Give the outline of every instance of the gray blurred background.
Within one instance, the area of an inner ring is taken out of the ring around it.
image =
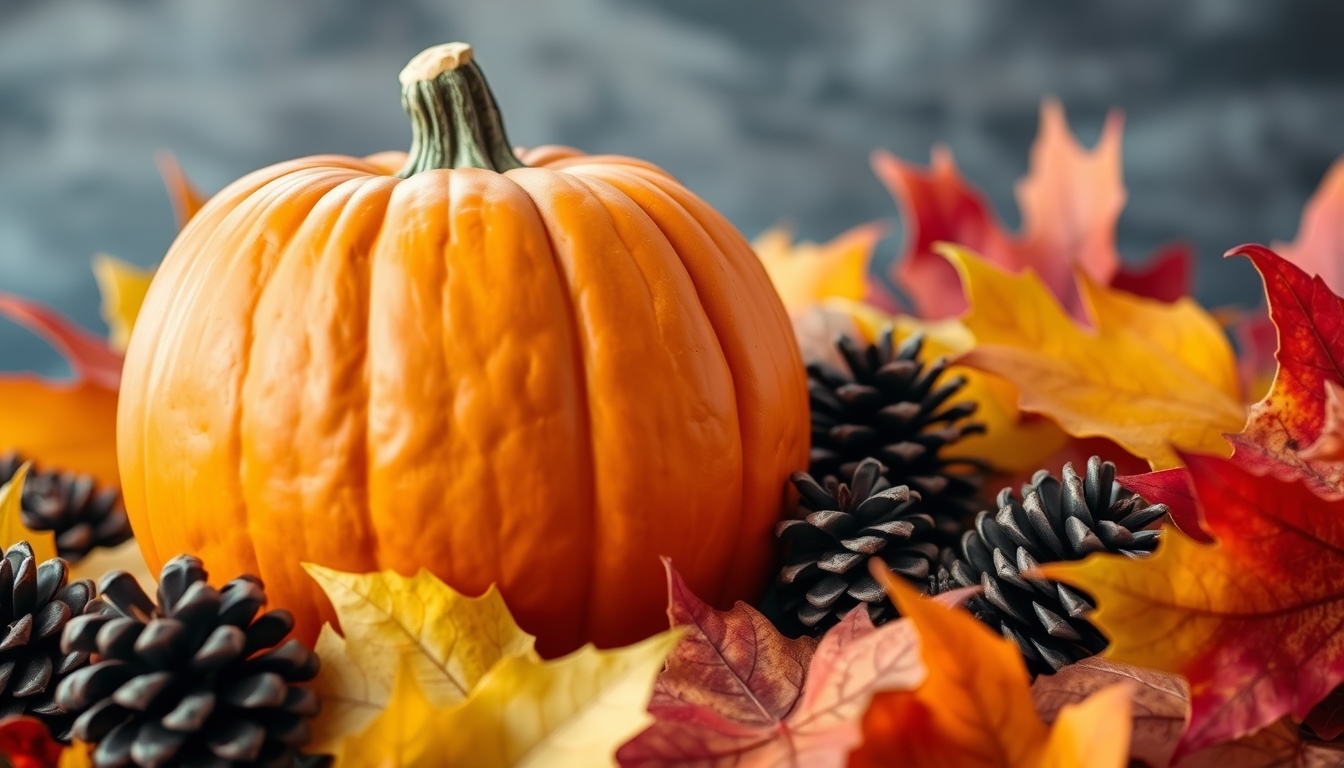
[[[726,214],[749,237],[782,220],[809,239],[826,239],[857,223],[896,216],[894,205],[868,168],[869,151],[879,146],[924,164],[935,141],[950,144],[965,175],[985,191],[1009,226],[1017,223],[1011,183],[1024,172],[1042,95],[1061,96],[1075,130],[1090,145],[1109,106],[1125,109],[1124,169],[1130,200],[1119,227],[1120,250],[1135,261],[1166,240],[1187,239],[1199,249],[1198,297],[1209,305],[1259,302],[1260,283],[1246,263],[1221,263],[1221,252],[1242,242],[1292,238],[1300,208],[1344,143],[1344,7],[1339,0],[595,0],[0,0],[0,289],[48,301],[88,328],[103,331],[89,258],[100,250],[144,266],[157,262],[174,237],[172,214],[151,158],[157,148],[172,149],[197,184],[211,193],[247,171],[290,157],[330,152],[358,155],[407,146],[410,131],[399,105],[396,73],[412,55],[431,44],[460,39],[474,44],[518,144],[567,143],[589,151],[634,154],[664,166]],[[26,332],[0,320],[0,368],[62,372],[60,360]],[[889,260],[899,244],[899,227],[880,249]]]

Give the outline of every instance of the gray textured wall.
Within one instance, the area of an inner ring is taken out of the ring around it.
[[[1107,106],[1126,109],[1125,171],[1131,200],[1119,227],[1122,252],[1137,259],[1163,240],[1183,237],[1199,246],[1199,298],[1213,304],[1256,301],[1259,284],[1247,265],[1219,263],[1221,251],[1241,242],[1291,238],[1300,207],[1331,161],[1344,151],[1344,2],[1278,0],[589,0],[367,0],[0,0],[0,288],[49,301],[90,328],[101,329],[88,257],[101,249],[142,265],[157,262],[174,236],[171,214],[150,157],[157,147],[172,148],[199,185],[213,191],[251,169],[290,157],[321,152],[360,154],[405,146],[410,133],[399,106],[395,75],[410,56],[430,44],[456,39],[472,42],[507,113],[511,136],[518,144],[567,143],[587,150],[635,154],[665,166],[729,216],[749,236],[783,218],[813,240],[830,237],[850,225],[896,213],[866,164],[877,145],[922,162],[935,141],[950,143],[965,173],[988,193],[1010,224],[1016,221],[1011,184],[1024,170],[1040,97],[1059,94],[1083,139],[1094,141]],[[0,367],[61,371],[60,362],[35,340],[0,320]]]

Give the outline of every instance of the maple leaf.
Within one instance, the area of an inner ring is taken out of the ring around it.
[[[787,311],[792,315],[807,311],[830,298],[862,301],[869,294],[870,288],[867,272],[875,245],[885,234],[885,224],[876,222],[852,228],[824,245],[807,241],[794,243],[790,231],[783,227],[774,227],[760,234],[752,243],[753,248],[764,266]]]
[[[1062,707],[1079,703],[1092,694],[1120,682],[1129,681],[1135,683],[1132,700],[1132,732],[1129,749],[1130,758],[1156,768],[1168,765],[1186,725],[1189,705],[1188,685],[1178,676],[1092,657],[1065,667],[1054,674],[1039,677],[1032,686],[1031,693],[1038,712],[1047,723],[1054,723]]]
[[[924,678],[913,628],[900,620],[875,628],[862,605],[827,632],[813,654],[813,641],[784,639],[760,613],[740,601],[731,611],[719,612],[701,602],[667,563],[670,592],[669,615],[675,624],[688,625],[688,632],[669,657],[666,670],[659,676],[649,708],[656,722],[617,752],[622,768],[705,768],[731,765],[740,768],[841,768],[860,737],[859,721],[874,691],[914,687]]]
[[[33,717],[21,716],[9,716],[0,721],[0,756],[5,764],[11,768],[58,768],[62,763],[63,746],[53,739],[46,725]]]
[[[674,629],[622,649],[598,651],[590,645],[557,660],[542,661],[534,655],[517,655],[503,659],[489,670],[464,702],[437,708],[419,685],[420,674],[403,663],[386,709],[359,735],[344,739],[341,763],[344,768],[388,768],[393,765],[414,768],[508,768],[512,767],[583,768],[615,764],[616,749],[651,720],[646,710],[655,676],[682,633]]]
[[[1166,504],[1171,522],[1184,534],[1197,541],[1210,544],[1213,539],[1202,526],[1195,499],[1189,485],[1188,474],[1183,467],[1118,478],[1117,482],[1123,487],[1138,495],[1151,504]]]
[[[1028,674],[1017,648],[962,609],[949,608],[921,597],[915,589],[879,566],[871,569],[901,612],[917,629],[927,677],[918,690],[883,692],[874,697],[863,722],[864,744],[851,755],[851,768],[874,768],[881,766],[960,768],[1039,768],[1043,766],[1070,766],[1074,768],[1119,768],[1125,764],[1129,744],[1131,683],[1123,682],[1062,708],[1053,727],[1047,726],[1035,712]]]
[[[1269,474],[1284,479],[1303,477],[1318,492],[1332,496],[1344,492],[1344,462],[1311,459],[1300,452],[1320,440],[1326,419],[1327,382],[1344,383],[1344,299],[1333,293],[1320,276],[1314,277],[1263,246],[1249,245],[1230,250],[1227,256],[1244,255],[1250,258],[1264,280],[1271,318],[1278,331],[1279,343],[1276,355],[1279,367],[1272,386],[1265,398],[1253,406],[1243,432],[1229,437],[1236,448],[1234,458],[1238,463],[1261,474]]]
[[[1319,276],[1327,287],[1335,294],[1344,294],[1344,158],[1334,163],[1310,199],[1304,207],[1297,235],[1293,243],[1276,243],[1273,248],[1287,260],[1311,275]]]
[[[312,685],[324,704],[319,716],[312,721],[313,737],[309,747],[319,751],[336,749],[342,737],[359,732],[384,709],[391,697],[399,663],[407,666],[432,707],[441,707],[465,700],[487,671],[503,659],[515,656],[534,656],[533,637],[519,629],[495,588],[476,598],[463,596],[423,569],[409,579],[389,570],[367,574],[350,574],[311,564],[303,566],[322,588],[335,609],[344,636],[325,624],[314,648],[324,663]]]
[[[1245,418],[1232,351],[1218,324],[1189,298],[1169,305],[1100,287],[1080,273],[1080,294],[1093,322],[1092,329],[1078,325],[1033,273],[1009,274],[960,247],[944,246],[943,251],[960,272],[972,307],[962,320],[976,339],[976,346],[957,361],[1003,377],[1019,388],[1021,409],[1046,415],[1074,437],[1105,437],[1160,469],[1179,465],[1175,449],[1226,452],[1228,447],[1221,434],[1240,428]]]
[[[991,208],[980,193],[961,177],[950,150],[936,145],[931,154],[931,164],[927,173],[883,150],[874,151],[871,159],[873,170],[888,189],[897,203],[905,231],[902,253],[893,267],[893,278],[904,290],[921,318],[941,319],[958,316],[966,306],[957,272],[933,250],[934,243],[946,241],[961,244],[983,254],[997,264],[1016,264],[1011,239],[996,220]]]
[[[1344,502],[1321,499],[1305,484],[1251,474],[1229,459],[1191,455],[1184,457],[1206,528],[1217,539],[1215,544],[1200,544],[1168,528],[1155,554],[1140,562],[1114,556],[1095,555],[1079,563],[1042,565],[1041,574],[1085,589],[1098,600],[1092,620],[1111,640],[1105,658],[1183,675],[1191,687],[1191,720],[1178,752],[1185,754],[1253,732],[1289,713],[1300,719],[1344,679],[1344,635],[1337,632],[1344,615]]]
[[[1111,285],[1150,298],[1171,302],[1187,294],[1193,258],[1187,245],[1166,246],[1144,264],[1131,269],[1122,268],[1114,244],[1115,226],[1127,196],[1121,180],[1120,151],[1122,116],[1115,110],[1108,117],[1100,139],[1092,150],[1083,149],[1070,130],[1058,100],[1042,101],[1039,133],[1032,147],[1029,172],[1015,187],[1024,225],[1019,238],[1004,229],[979,191],[962,178],[948,149],[935,146],[928,170],[903,162],[881,149],[872,154],[872,167],[896,200],[906,232],[901,254],[894,265],[893,279],[911,299],[919,316],[937,320],[960,314],[967,307],[956,271],[935,253],[935,242],[956,243],[983,255],[988,261],[1014,273],[1033,268],[1074,316],[1083,316],[1074,282],[1074,271],[1079,269],[1100,285]]]

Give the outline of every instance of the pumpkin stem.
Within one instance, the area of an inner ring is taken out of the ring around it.
[[[412,120],[413,138],[406,165],[396,174],[405,179],[426,170],[441,169],[478,168],[501,172],[525,166],[515,156],[505,133],[499,109],[468,44],[457,42],[432,47],[415,56],[400,74],[403,106]]]

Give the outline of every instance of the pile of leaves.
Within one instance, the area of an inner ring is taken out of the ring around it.
[[[1115,247],[1115,227],[1126,197],[1120,176],[1120,116],[1112,114],[1093,150],[1076,142],[1057,103],[1046,102],[1028,176],[1017,186],[1023,229],[1010,233],[941,147],[927,170],[878,152],[873,166],[900,206],[906,241],[890,275],[875,275],[869,263],[886,227],[866,223],[825,244],[797,243],[779,228],[757,238],[758,252],[792,316],[805,358],[841,366],[833,342],[838,333],[872,341],[885,327],[924,335],[924,358],[948,357],[966,382],[954,400],[974,403],[986,428],[949,448],[990,468],[985,508],[997,489],[1097,454],[1121,467],[1120,485],[1170,510],[1156,552],[1147,558],[1097,554],[1075,563],[1047,563],[1024,577],[1057,580],[1091,595],[1097,607],[1088,618],[1110,641],[1105,653],[1033,679],[1015,645],[963,609],[975,586],[928,598],[881,567],[871,570],[901,617],[876,627],[861,606],[818,638],[785,636],[753,605],[717,611],[691,592],[667,562],[669,630],[632,646],[541,659],[497,592],[462,596],[429,574],[353,573],[306,566],[335,607],[340,627],[326,626],[314,647],[322,666],[308,686],[321,704],[304,751],[344,766],[923,766],[1244,767],[1344,765],[1344,464],[1344,242],[1344,165],[1337,165],[1307,209],[1295,244],[1235,247],[1228,255],[1251,260],[1265,281],[1266,307],[1210,312],[1188,297],[1192,257],[1181,245],[1164,248],[1139,267],[1127,268]],[[56,383],[27,375],[0,376],[0,450],[17,449],[37,462],[116,483],[112,437],[120,356],[149,275],[106,258],[98,266],[112,338],[103,339],[24,299],[0,294],[0,312],[47,338],[72,364],[74,380]],[[91,745],[55,743],[40,717],[0,721],[0,749],[15,766],[88,765]],[[45,559],[55,544],[21,525],[21,476],[0,491],[0,545],[27,539]],[[100,580],[120,568],[153,585],[132,546],[81,561],[71,574]],[[183,221],[200,201],[171,161],[166,173]]]

